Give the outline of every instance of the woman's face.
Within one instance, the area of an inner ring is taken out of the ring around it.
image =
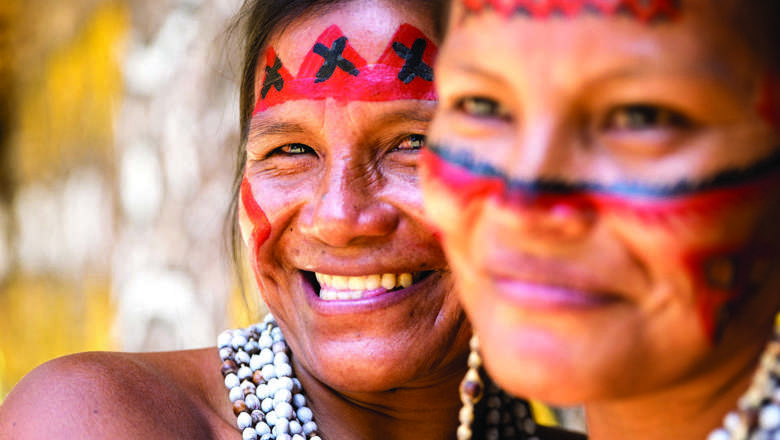
[[[441,231],[447,255],[460,283],[463,304],[480,336],[488,370],[510,391],[563,403],[612,398],[662,388],[722,365],[747,340],[762,341],[778,304],[776,271],[769,269],[778,257],[777,215],[780,196],[780,143],[772,122],[777,114],[777,85],[768,71],[740,43],[736,33],[710,1],[686,1],[681,8],[668,1],[630,2],[615,15],[604,2],[581,0],[567,3],[569,10],[549,14],[545,2],[514,13],[499,6],[479,10],[481,1],[455,2],[448,35],[437,65],[437,89],[441,102],[421,161],[428,214]]]
[[[459,368],[467,350],[468,326],[452,289],[453,282],[437,238],[424,221],[417,172],[418,155],[435,106],[431,68],[437,48],[431,39],[431,21],[380,2],[349,2],[323,14],[299,19],[274,36],[259,59],[255,95],[260,98],[251,125],[247,149],[247,163],[240,208],[241,225],[262,295],[285,334],[298,363],[328,385],[342,391],[384,390],[433,377],[446,369]]]

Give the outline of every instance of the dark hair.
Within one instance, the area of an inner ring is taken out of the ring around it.
[[[240,189],[246,160],[245,151],[255,99],[254,95],[256,66],[261,52],[266,46],[271,35],[281,31],[294,20],[305,15],[320,13],[327,11],[335,6],[357,0],[245,0],[231,27],[231,32],[237,32],[240,38],[242,62],[240,69],[241,74],[239,107],[240,117],[240,139],[237,151],[231,201],[228,214],[231,253],[239,286],[243,290],[243,268],[241,264],[241,251],[243,247],[238,220],[238,206]],[[438,17],[442,16],[441,9],[444,2],[439,0],[404,0],[411,9],[430,16],[437,25],[433,29],[436,38],[440,37],[441,30],[438,26]],[[387,3],[398,3],[391,0]]]

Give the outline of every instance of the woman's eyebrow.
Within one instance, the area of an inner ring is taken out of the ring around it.
[[[270,118],[255,117],[251,122],[249,134],[250,139],[262,136],[293,134],[300,134],[305,132],[304,126],[296,122],[281,121]]]
[[[380,119],[380,123],[389,125],[412,121],[415,122],[429,123],[433,116],[433,109],[426,109],[421,106],[418,107],[395,111],[382,115]]]

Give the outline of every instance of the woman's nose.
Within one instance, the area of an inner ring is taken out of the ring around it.
[[[330,165],[329,169],[302,215],[301,223],[301,231],[332,247],[344,247],[358,244],[391,234],[396,228],[399,218],[397,207],[380,198],[382,179],[371,176],[373,172],[369,166],[362,166],[347,158]]]

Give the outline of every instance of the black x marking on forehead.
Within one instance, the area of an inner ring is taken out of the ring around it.
[[[433,69],[424,62],[422,58],[427,45],[426,41],[421,38],[416,39],[411,48],[408,48],[399,42],[393,42],[392,47],[396,54],[406,61],[398,75],[398,79],[402,81],[406,84],[410,83],[415,77],[419,77],[427,81],[433,81]]]
[[[356,76],[360,73],[353,63],[343,57],[342,54],[346,46],[347,38],[343,36],[335,40],[331,48],[320,43],[316,43],[313,49],[314,53],[323,57],[325,61],[316,74],[315,83],[323,82],[330,78],[334,73],[337,67],[351,75]]]
[[[281,91],[284,85],[284,79],[279,72],[282,66],[281,60],[277,57],[276,58],[273,66],[266,66],[265,69],[266,73],[263,85],[261,91],[261,97],[264,99],[272,86],[278,91]]]

